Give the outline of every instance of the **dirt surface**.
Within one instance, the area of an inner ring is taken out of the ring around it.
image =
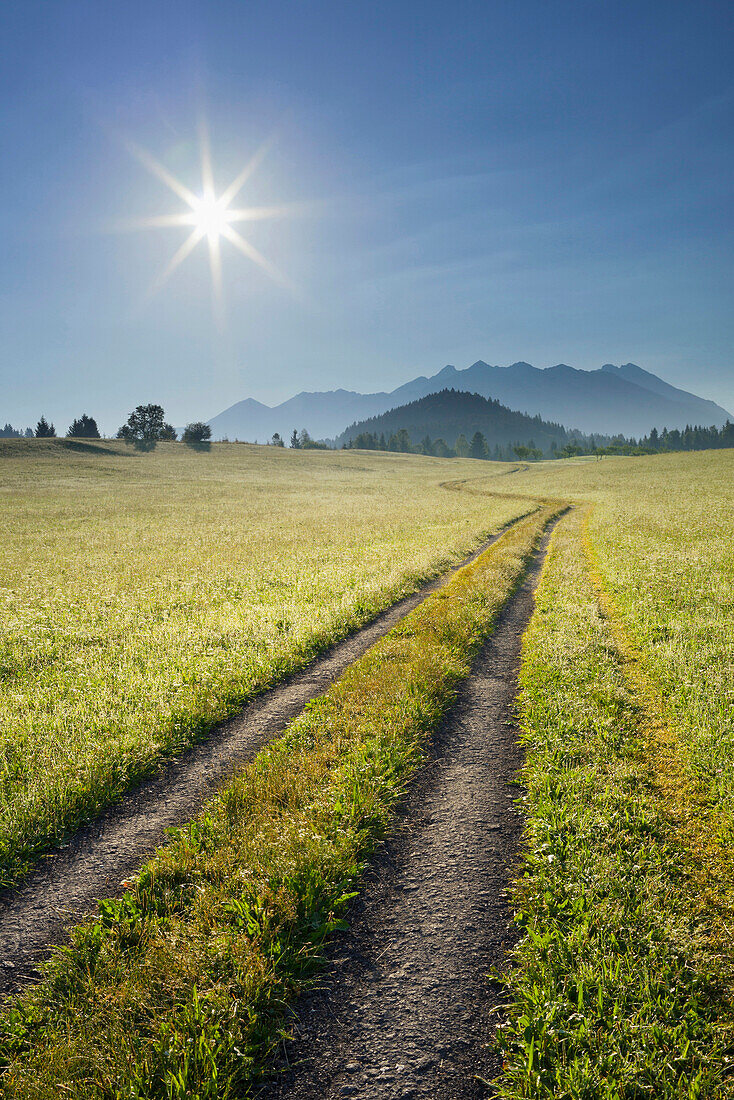
[[[533,594],[550,533],[546,535],[522,584],[507,606],[432,746],[429,761],[414,784],[397,827],[370,870],[362,893],[350,916],[350,930],[334,943],[320,990],[299,1004],[277,1077],[265,1084],[258,1100],[333,1100],[351,1096],[366,1100],[402,1098],[453,1100],[486,1097],[489,1091],[484,1083],[499,1074],[501,1062],[492,1042],[501,995],[488,976],[491,967],[500,967],[515,934],[505,897],[509,871],[517,857],[522,821],[513,803],[519,792],[511,783],[523,759],[513,722],[521,639],[533,608]]]
[[[310,699],[324,692],[355,660],[455,572],[455,568],[387,610],[366,626],[313,661],[307,668],[251,702],[238,717],[220,725],[209,738],[165,765],[156,776],[130,792],[123,802],[74,835],[68,844],[45,855],[18,888],[0,892],[0,992],[8,992],[34,978],[33,965],[47,953],[48,946],[65,940],[65,928],[95,908],[96,899],[122,893],[122,883],[165,839],[165,828],[191,820],[206,799],[231,777],[233,770],[251,760],[263,745],[278,735]],[[484,543],[458,567],[472,561],[499,537],[499,533]]]

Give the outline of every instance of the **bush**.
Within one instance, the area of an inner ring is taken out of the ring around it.
[[[209,449],[212,431],[209,425],[204,422],[191,422],[186,427],[182,436],[182,440],[185,445],[195,449]]]

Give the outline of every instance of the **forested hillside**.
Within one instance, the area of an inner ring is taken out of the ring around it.
[[[413,446],[419,445],[428,436],[432,442],[441,441],[449,448],[455,449],[459,440],[460,451],[462,438],[470,444],[475,434],[480,433],[484,438],[489,457],[500,457],[515,445],[526,445],[546,453],[562,449],[569,442],[576,439],[587,441],[580,433],[567,430],[564,426],[509,409],[496,400],[485,398],[478,394],[446,389],[350,426],[336,440],[337,446],[358,445],[359,437],[368,435],[385,438],[385,449],[388,449],[390,437],[406,431]]]

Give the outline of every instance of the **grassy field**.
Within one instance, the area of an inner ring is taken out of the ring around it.
[[[508,1097],[720,1097],[734,1094],[731,1051],[734,1038],[734,830],[732,823],[734,764],[734,452],[564,463],[522,470],[508,479],[524,492],[556,492],[579,504],[556,534],[523,655],[521,707],[528,749],[526,848],[516,892],[518,919],[525,932],[508,985],[514,1001],[505,1038],[507,1072],[503,1088]]]
[[[43,983],[6,1009],[0,1045],[9,1095],[26,1098],[57,1094],[121,1097],[226,1096],[252,1079],[280,1025],[282,1003],[298,989],[343,906],[430,732],[496,614],[546,514],[537,500],[567,500],[576,506],[555,534],[524,649],[519,706],[528,753],[524,779],[527,828],[514,896],[523,936],[506,980],[511,1004],[503,1037],[507,1068],[499,1089],[508,1098],[624,1099],[734,1096],[734,506],[734,451],[540,463],[525,467],[367,453],[301,453],[224,445],[203,456],[164,446],[150,456],[23,443],[0,459],[0,488],[7,543],[0,592],[6,603],[0,706],[4,776],[0,858],[9,878],[33,852],[117,795],[165,752],[174,752],[250,696],[451,562],[512,517],[534,512],[448,589],[460,599],[434,598],[367,656],[140,875],[136,888],[75,934],[72,951],[58,956]]]
[[[527,502],[456,497],[438,486],[458,464],[399,455],[369,455],[221,445],[199,454],[169,443],[144,456],[118,445],[33,441],[0,441],[0,522],[3,532],[0,595],[0,881],[11,882],[33,855],[117,798],[130,783],[154,767],[161,754],[174,753],[257,693],[471,550],[484,536],[531,507]]]
[[[515,889],[516,918],[524,934],[507,981],[513,1002],[502,1038],[507,1062],[502,1095],[513,1098],[567,1098],[720,1097],[731,1095],[729,1051],[734,1033],[731,995],[734,988],[734,962],[730,943],[722,945],[717,908],[705,894],[705,872],[689,831],[681,828],[680,808],[657,781],[658,732],[616,646],[614,628],[601,608],[584,553],[583,516],[578,511],[562,521],[554,537],[537,598],[536,612],[524,640],[521,702],[527,752],[524,807],[528,818],[522,874]],[[707,885],[725,890],[732,884],[720,879]],[[693,791],[690,809],[700,809]]]
[[[367,856],[384,830],[409,776],[424,757],[424,747],[516,581],[552,510],[547,508],[518,523],[476,561],[416,609],[293,722],[284,737],[272,744],[144,869],[123,899],[102,903],[100,918],[75,930],[71,949],[56,954],[42,983],[30,989],[0,1016],[0,1061],[4,1094],[17,1100],[51,1100],[59,1095],[110,1100],[196,1097],[200,1100],[219,1100],[244,1095],[279,1036],[288,1002],[311,974],[323,940],[339,923]]]
[[[659,698],[666,722],[674,729],[687,765],[710,794],[721,814],[734,818],[734,538],[734,451],[706,452],[543,464],[503,479],[503,489],[511,482],[514,490],[558,495],[594,505],[588,524],[589,546],[600,576],[651,689]],[[495,488],[495,478],[486,485]]]

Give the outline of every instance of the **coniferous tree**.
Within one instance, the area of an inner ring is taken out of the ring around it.
[[[82,416],[74,420],[67,430],[67,437],[74,438],[92,438],[97,439],[101,439],[96,420],[86,414],[82,414]]]
[[[55,428],[52,422],[50,425],[43,414],[36,425],[35,436],[38,438],[51,438],[56,436]]]
[[[487,455],[487,450],[485,437],[480,431],[476,431],[472,438],[470,446],[470,457],[477,459],[486,459]]]
[[[456,440],[455,449],[457,457],[465,458],[470,456],[470,446],[464,434],[460,433]]]

